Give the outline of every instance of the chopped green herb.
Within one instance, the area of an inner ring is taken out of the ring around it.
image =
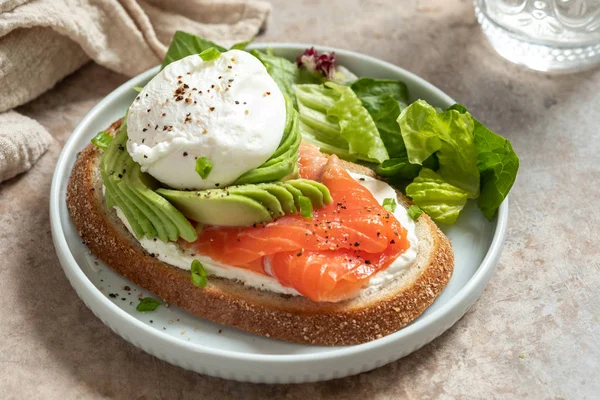
[[[383,208],[390,212],[395,212],[397,205],[396,200],[393,198],[385,198],[383,202]]]
[[[309,198],[305,196],[299,196],[298,201],[301,215],[306,218],[312,219],[312,204],[310,198]]]
[[[526,357],[525,354],[521,354],[520,356],[519,354],[519,358],[524,359]]]
[[[144,312],[153,311],[162,304],[160,301],[150,297],[145,297],[147,298],[142,298],[136,308],[137,312]]]
[[[139,93],[140,92],[143,90],[143,87],[139,86],[133,86],[132,89],[137,92]]]
[[[97,147],[102,149],[106,149],[113,139],[113,137],[106,132],[102,131],[101,130],[91,141],[91,143],[95,145]]]
[[[208,159],[207,157],[201,157],[196,161],[196,165],[195,169],[202,179],[206,179],[210,173],[213,167],[212,163]]]
[[[204,61],[210,61],[220,57],[221,53],[220,51],[213,47],[211,47],[199,53],[199,55],[202,59]]]
[[[418,205],[413,205],[409,207],[407,211],[408,215],[411,219],[416,220],[419,218],[423,211],[422,210]]]
[[[191,265],[191,280],[193,284],[201,288],[206,287],[207,283],[207,274],[202,264],[198,260],[194,260]]]

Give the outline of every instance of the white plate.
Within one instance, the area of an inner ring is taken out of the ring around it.
[[[500,254],[506,231],[508,212],[507,201],[501,205],[497,220],[491,223],[486,220],[473,202],[469,203],[455,225],[444,230],[452,242],[456,263],[454,275],[446,288],[432,306],[410,325],[391,335],[365,344],[342,347],[328,347],[294,344],[260,337],[204,320],[175,307],[160,307],[153,313],[138,313],[135,309],[138,293],[151,294],[118,275],[101,262],[97,262],[82,243],[70,219],[66,205],[66,185],[78,151],[84,148],[95,134],[123,115],[137,93],[130,88],[144,85],[158,70],[154,68],[132,79],[111,93],[89,112],[76,129],[64,147],[53,177],[50,201],[52,236],[61,265],[76,292],[97,317],[126,340],[155,356],[176,365],[205,374],[228,379],[265,383],[289,383],[325,380],[360,373],[394,361],[420,348],[440,335],[457,321],[479,297],[491,276]],[[333,48],[340,63],[360,76],[398,79],[407,83],[412,99],[422,98],[437,106],[445,107],[455,103],[450,97],[420,78],[394,65],[363,55]],[[293,59],[309,45],[300,44],[254,45],[258,48],[272,47],[277,54]]]

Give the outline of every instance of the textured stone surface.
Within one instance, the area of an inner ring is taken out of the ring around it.
[[[362,52],[391,62],[419,74],[461,102],[490,127],[510,138],[521,159],[521,171],[510,199],[511,213],[507,242],[495,274],[480,300],[453,328],[425,348],[397,362],[362,375],[324,383],[278,386],[244,384],[201,376],[157,360],[125,342],[96,319],[75,294],[61,270],[51,242],[48,212],[50,178],[62,145],[87,111],[126,79],[92,64],[87,66],[20,111],[42,123],[57,139],[49,151],[31,171],[0,186],[0,392],[3,398],[180,398],[204,395],[211,398],[315,398],[384,399],[521,398],[597,398],[600,388],[599,308],[594,303],[600,289],[600,268],[598,247],[600,216],[595,204],[600,195],[598,180],[600,173],[600,138],[598,122],[600,70],[565,76],[549,76],[520,69],[500,59],[487,45],[474,19],[470,1],[343,1],[279,1],[274,2],[272,24],[260,41],[296,41],[334,46]]]

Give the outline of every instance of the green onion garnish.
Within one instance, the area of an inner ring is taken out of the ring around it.
[[[200,53],[199,54],[203,61],[208,61],[213,60],[217,58],[221,55],[220,51],[213,47],[212,47],[205,50]]]
[[[413,205],[409,207],[407,211],[409,217],[414,220],[417,220],[422,213],[423,212],[421,208],[420,207],[416,205]]]
[[[133,86],[132,89],[137,92],[139,93],[140,92],[143,90],[143,87],[139,86]]]
[[[207,283],[207,275],[205,270],[202,264],[198,260],[194,260],[191,265],[191,280],[193,284],[201,288],[206,287]]]
[[[211,162],[209,161],[207,157],[201,157],[197,159],[195,169],[202,179],[206,179],[211,171],[213,167]]]
[[[393,198],[385,198],[383,202],[383,208],[390,212],[395,212],[397,205],[396,200]]]
[[[101,130],[91,141],[91,143],[95,145],[97,147],[102,149],[106,149],[113,139],[113,137],[106,132],[102,131]]]
[[[154,311],[156,308],[162,304],[161,302],[155,299],[150,297],[145,297],[147,298],[142,298],[136,308],[137,311],[140,312]]]
[[[312,204],[310,198],[309,198],[305,196],[299,196],[298,201],[301,215],[306,218],[312,219]]]

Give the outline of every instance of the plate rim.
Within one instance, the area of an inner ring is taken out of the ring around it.
[[[53,174],[50,193],[50,216],[52,237],[59,260],[64,271],[68,267],[74,275],[94,297],[98,305],[104,307],[106,312],[114,313],[122,323],[129,324],[154,338],[196,353],[205,354],[234,361],[238,360],[269,363],[314,362],[364,354],[407,336],[423,333],[440,323],[446,315],[459,308],[475,293],[486,285],[500,256],[507,230],[508,220],[508,196],[501,205],[495,221],[496,225],[492,240],[483,259],[474,274],[455,295],[421,321],[407,326],[394,333],[366,343],[356,345],[333,347],[328,350],[315,353],[291,354],[260,354],[218,349],[201,344],[184,341],[151,327],[136,319],[105,297],[85,274],[71,253],[60,218],[60,205],[61,189],[65,188],[72,168],[67,162],[68,155],[81,150],[74,148],[79,137],[84,135],[86,126],[92,120],[126,90],[147,79],[158,71],[158,65],[128,80],[107,95],[87,113],[75,128],[61,151]],[[398,66],[365,54],[333,47],[300,43],[256,43],[249,47],[254,49],[301,50],[314,46],[322,50],[335,51],[338,55],[357,58],[366,63],[379,65],[408,77],[417,84],[435,93],[439,97],[451,105],[456,102],[443,91],[421,77]]]

